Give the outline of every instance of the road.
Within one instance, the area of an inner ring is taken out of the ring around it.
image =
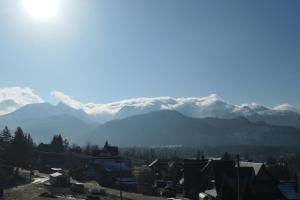
[[[49,180],[49,175],[44,173],[40,173],[40,172],[35,170],[34,172],[34,176],[32,184],[35,184],[44,183]]]
[[[151,196],[147,196],[142,194],[127,192],[122,191],[122,193],[123,199],[134,200],[166,200],[166,198]],[[94,181],[90,181],[92,182],[82,183],[86,186],[85,187],[90,189],[93,188],[100,188],[105,189],[106,193],[113,196],[119,197],[120,193],[120,191],[115,189],[103,187],[98,184],[98,183]]]

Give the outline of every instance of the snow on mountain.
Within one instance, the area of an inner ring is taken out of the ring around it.
[[[29,88],[13,87],[15,88],[0,88],[0,129],[7,125],[14,130],[18,126],[23,127],[25,131],[29,131],[34,136],[41,139],[47,139],[46,136],[61,132],[66,136],[74,139],[76,134],[77,138],[97,126],[114,119],[124,119],[136,115],[147,114],[154,111],[167,110],[176,111],[188,117],[197,118],[204,118],[208,117],[215,118],[232,119],[238,117],[244,117],[252,122],[256,122],[260,124],[266,124],[282,126],[291,126],[300,129],[300,109],[288,104],[279,105],[272,108],[261,105],[255,103],[236,105],[231,104],[214,94],[204,97],[188,97],[184,98],[162,97],[147,98],[145,97],[128,99],[114,102],[101,104],[97,103],[83,103],[70,96],[58,91],[51,92],[52,94],[60,103],[54,105],[46,102]],[[44,132],[44,136],[39,134]]]
[[[233,111],[236,106],[230,104],[224,101],[216,95],[212,94],[211,96],[197,98],[199,97],[178,98],[166,97],[144,98],[139,98],[131,99],[105,104],[83,104],[81,108],[94,117],[94,119],[103,120],[107,121],[113,119],[123,118],[131,116],[161,110],[174,110],[180,112],[185,115],[198,118],[209,117],[214,117],[227,118],[234,117]]]
[[[252,103],[250,104],[243,104],[239,106],[238,105],[236,106],[235,107],[233,111],[236,115],[241,116],[248,116],[253,115],[266,111],[270,110],[271,109],[264,106],[260,105],[256,103]]]
[[[131,99],[105,104],[82,104],[82,109],[84,110],[95,120],[102,123],[114,119],[119,119],[160,110],[175,110],[187,116],[197,118],[213,117],[222,118],[233,118],[241,116],[259,122],[263,121],[268,123],[300,127],[294,124],[299,124],[300,113],[298,108],[284,104],[271,108],[254,103],[249,104],[235,105],[228,103],[215,94],[213,94],[206,97],[198,97],[178,98],[166,97],[144,98],[139,98]],[[284,119],[285,123],[278,123]]]
[[[273,107],[273,110],[278,111],[289,111],[294,112],[300,114],[300,109],[294,106],[287,104],[283,104]]]
[[[103,123],[113,119],[119,119],[160,110],[175,110],[189,117],[202,118],[208,117],[227,118],[232,118],[241,116],[249,118],[255,121],[265,121],[265,117],[270,118],[270,116],[273,118],[278,116],[285,117],[286,122],[290,116],[295,122],[300,116],[300,109],[288,104],[279,105],[271,108],[254,103],[238,105],[234,105],[227,102],[215,94],[204,97],[196,97],[176,98],[165,96],[167,97],[157,97],[149,98],[145,97],[128,99],[109,103],[84,103],[79,101],[74,98],[59,91],[52,91],[51,95],[60,102],[67,106],[79,111],[84,111],[90,118],[99,123]],[[12,112],[29,104],[43,103],[45,101],[35,93],[31,88],[12,87],[10,88],[0,88],[0,116]],[[81,113],[81,117],[84,115]]]
[[[200,118],[207,117],[214,117],[225,118],[232,117],[232,111],[234,110],[235,106],[230,104],[226,102],[216,95],[212,93],[212,95],[206,97],[198,98],[181,98],[177,99],[177,103],[173,106],[173,109],[185,115],[192,117]]]

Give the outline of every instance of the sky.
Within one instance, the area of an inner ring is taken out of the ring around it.
[[[255,0],[245,1],[163,0],[60,0],[57,14],[50,19],[40,19],[33,17],[26,11],[22,0],[1,0],[0,8],[0,87],[29,87],[47,101],[54,101],[52,95],[53,91],[61,91],[83,102],[106,103],[130,98],[167,96],[178,97],[198,97],[216,94],[235,104],[251,102],[272,106],[285,102],[300,107],[300,1]]]

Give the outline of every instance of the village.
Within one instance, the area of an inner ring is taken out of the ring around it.
[[[249,161],[239,157],[230,155],[226,153],[221,158],[207,158],[199,154],[194,158],[188,159],[164,159],[156,158],[151,161],[134,160],[120,152],[119,148],[106,142],[102,148],[89,149],[89,153],[84,153],[77,147],[64,151],[53,150],[54,142],[60,140],[60,136],[55,136],[51,144],[42,144],[33,148],[30,165],[17,169],[1,160],[1,172],[6,174],[7,180],[16,176],[14,172],[18,169],[18,181],[1,183],[1,198],[6,200],[21,199],[49,199],[53,198],[62,199],[123,199],[134,200],[143,199],[148,200],[175,199],[208,200],[246,200],[250,199],[267,200],[285,200],[300,199],[300,183],[298,174],[290,174],[287,169],[286,163],[274,160],[268,163]]]
[[[300,14],[300,0],[117,0],[0,0],[0,200],[253,200],[300,200]]]

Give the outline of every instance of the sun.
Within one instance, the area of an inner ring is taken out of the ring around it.
[[[23,0],[23,5],[28,14],[35,18],[40,19],[50,19],[54,17],[58,14],[59,6],[59,1],[61,0]]]

